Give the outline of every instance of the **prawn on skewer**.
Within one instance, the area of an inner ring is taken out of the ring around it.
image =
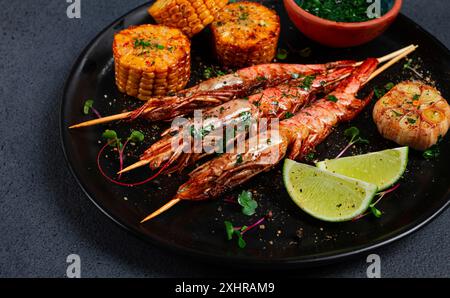
[[[200,149],[206,148],[213,142],[219,140],[218,144],[223,146],[223,139],[225,128],[232,126],[238,128],[231,140],[227,140],[226,144],[243,137],[247,134],[250,125],[259,119],[268,117],[280,119],[294,115],[298,110],[311,102],[319,92],[324,93],[330,92],[336,86],[338,82],[347,77],[354,71],[355,67],[346,67],[330,71],[323,75],[299,78],[278,86],[266,89],[245,99],[236,99],[205,111],[202,115],[202,123],[197,128],[195,119],[184,122],[181,128],[177,126],[163,133],[162,139],[155,143],[141,155],[140,161],[119,172],[123,173],[149,163],[151,169],[158,169],[164,162],[172,166],[164,170],[166,174],[176,171],[180,171],[213,151],[205,152],[205,150],[194,150],[194,146],[198,146],[197,139],[201,142]],[[219,152],[224,152],[223,148],[218,148]]]
[[[124,119],[133,120],[137,118],[142,117],[152,121],[167,120],[171,120],[178,116],[189,114],[195,110],[217,106],[235,98],[240,98],[251,95],[261,89],[272,87],[293,79],[299,76],[316,75],[335,68],[346,67],[359,64],[352,61],[339,61],[323,64],[302,65],[298,64],[280,64],[274,63],[270,64],[256,65],[239,70],[234,73],[210,79],[190,88],[177,92],[172,95],[151,98],[142,106],[135,110],[88,121],[70,126],[71,129],[96,125]],[[378,59],[380,63],[387,61],[399,55],[412,48],[413,44]]]
[[[260,173],[270,170],[286,156],[292,159],[301,159],[312,150],[328,136],[336,125],[342,122],[350,120],[357,116],[370,101],[372,97],[372,93],[362,101],[354,97],[362,86],[389,67],[416,49],[414,48],[395,58],[375,72],[378,63],[377,59],[367,59],[352,76],[343,81],[328,97],[318,100],[292,118],[284,120],[280,123],[275,139],[271,138],[271,142],[261,145],[256,141],[257,146],[249,146],[256,143],[249,139],[246,144],[246,150],[244,154],[225,154],[204,164],[189,174],[189,180],[180,187],[175,197],[159,209],[143,219],[141,223],[145,222],[166,211],[183,200],[204,200],[216,197],[228,190],[247,181]],[[332,95],[336,100],[331,101],[327,98]]]

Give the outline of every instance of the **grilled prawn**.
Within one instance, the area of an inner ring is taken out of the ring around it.
[[[439,137],[443,137],[448,131],[450,123],[450,108],[447,102],[436,89],[420,82],[402,82],[393,88],[375,104],[373,112],[373,118],[377,126],[379,131],[384,137],[401,145],[407,145],[415,149],[424,150],[437,143]]]
[[[302,65],[298,64],[267,64],[257,65],[241,69],[233,73],[210,79],[202,82],[197,85],[168,96],[151,98],[142,106],[136,110],[89,121],[72,126],[69,128],[76,128],[94,125],[122,119],[128,119],[133,120],[137,118],[142,117],[152,121],[167,120],[171,120],[179,116],[191,113],[197,109],[203,109],[217,106],[235,98],[242,98],[269,87],[273,87],[300,76],[317,75],[335,68],[346,67],[353,65],[355,61],[339,61],[323,64]]]
[[[193,87],[183,90],[171,95],[160,97],[154,97],[150,99],[141,107],[133,111],[122,113],[84,122],[70,127],[75,128],[90,126],[119,120],[128,119],[132,120],[140,117],[144,117],[152,121],[165,120],[171,120],[178,116],[188,114],[197,109],[203,109],[217,106],[223,103],[236,98],[241,98],[256,93],[260,89],[272,87],[293,79],[299,76],[317,75],[332,69],[356,65],[351,61],[339,61],[323,64],[302,65],[296,64],[267,64],[251,66],[237,71],[235,73],[222,76],[205,81]],[[379,58],[378,61],[382,63],[415,49],[415,46],[411,45]]]
[[[319,92],[329,92],[336,86],[338,82],[351,74],[355,67],[348,67],[337,69],[316,77],[307,77],[299,78],[278,86],[266,89],[245,99],[233,100],[208,110],[202,114],[201,125],[196,125],[195,119],[183,123],[181,128],[177,126],[165,132],[161,140],[153,144],[141,157],[141,161],[127,168],[122,173],[148,163],[152,169],[159,168],[163,162],[172,166],[166,169],[166,173],[183,170],[187,166],[198,160],[209,153],[218,152],[225,152],[224,144],[234,144],[234,140],[245,137],[251,125],[255,125],[257,120],[263,118],[276,118],[281,119],[292,116],[301,108],[313,100]],[[235,128],[233,136],[224,142],[226,135],[225,129],[231,128]],[[212,148],[215,144],[220,147]],[[199,150],[194,150],[196,145]]]
[[[143,221],[148,220],[163,212],[182,200],[204,200],[216,197],[225,191],[243,183],[260,173],[270,170],[286,156],[292,159],[301,159],[312,150],[330,134],[334,126],[341,122],[353,119],[370,101],[372,94],[363,100],[358,99],[354,96],[367,81],[378,65],[378,61],[374,59],[367,59],[350,77],[341,82],[335,90],[329,94],[338,100],[329,100],[329,96],[316,101],[293,117],[282,121],[277,129],[269,129],[268,134],[270,142],[258,142],[259,136],[255,136],[256,140],[249,139],[246,144],[245,154],[225,154],[204,164],[192,172],[189,180],[180,187],[175,198]]]

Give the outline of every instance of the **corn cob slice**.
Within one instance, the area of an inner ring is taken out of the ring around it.
[[[270,61],[275,57],[280,30],[280,23],[278,15],[273,11],[262,5],[257,3],[247,2],[237,2],[228,5],[221,11],[218,17],[211,25],[213,34],[215,49],[219,60],[223,65],[231,67],[240,67],[271,62]]]
[[[217,16],[218,11],[222,9],[228,2],[228,0],[158,0],[148,9],[148,13],[160,24],[180,29],[189,37],[191,37],[202,30],[213,21]]]
[[[114,38],[113,47],[113,53],[115,64],[115,73],[116,85],[120,91],[143,100],[147,100],[151,97],[165,95],[168,93],[177,91],[184,88],[189,79],[190,73],[190,41],[180,30],[160,25],[148,25],[135,26],[130,27],[116,34]]]

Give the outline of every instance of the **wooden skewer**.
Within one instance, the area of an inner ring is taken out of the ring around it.
[[[418,47],[414,45],[409,46],[394,52],[382,57],[378,58],[379,64],[388,61],[390,61],[378,69],[371,76],[365,84],[367,83],[379,74],[412,52]],[[142,160],[125,168],[118,172],[117,174],[122,174],[135,169],[139,167],[147,165],[151,161],[147,160]],[[354,65],[361,65],[361,61]]]
[[[124,113],[108,116],[84,122],[70,126],[69,129],[72,129],[85,127],[97,125],[106,123],[118,120],[126,119],[129,118],[132,112],[124,112]],[[411,45],[379,58],[378,59],[379,63],[383,63],[390,60],[395,57],[409,50],[415,46]],[[144,111],[144,113],[148,113],[155,108],[149,108]],[[358,66],[362,64],[362,62],[359,62],[354,65]]]
[[[382,57],[380,57],[377,59],[380,64],[391,60],[392,59],[397,57],[412,49],[416,47],[416,46],[412,44],[408,46],[396,51]],[[356,63],[355,66],[359,66],[364,62],[362,61]]]
[[[91,120],[74,125],[70,126],[69,129],[79,128],[83,127],[92,126],[105,123],[111,122],[117,120],[125,119],[129,117],[133,113],[131,112],[124,112],[124,113],[113,115]]]
[[[125,168],[117,173],[118,174],[122,174],[124,173],[132,170],[146,165],[150,163],[150,161],[148,160],[141,160]]]
[[[403,53],[398,56],[397,56],[381,67],[376,70],[363,85],[363,86],[387,69],[408,55],[414,51],[419,47],[417,46],[413,46],[413,47],[409,49]],[[159,215],[171,208],[175,205],[181,201],[181,199],[172,199],[167,203],[157,210],[142,220],[141,223],[143,223],[149,220],[154,218]]]
[[[373,72],[371,76],[369,78],[363,85],[364,86],[365,85],[380,74],[390,67],[410,54],[415,51],[418,47],[417,45],[412,46],[412,47],[401,54],[392,59],[388,62]]]
[[[143,223],[157,216],[166,211],[181,201],[181,199],[173,199],[167,203],[156,211],[151,214],[142,220],[140,223]]]

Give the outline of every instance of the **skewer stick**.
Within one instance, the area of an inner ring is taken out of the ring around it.
[[[148,160],[141,160],[125,168],[117,173],[119,175],[132,170],[146,165],[150,163],[150,161]]]
[[[414,51],[419,47],[417,46],[413,46],[401,54],[397,56],[381,67],[376,70],[363,85],[363,86],[387,69]],[[175,205],[181,201],[181,199],[176,198],[178,199],[173,199],[154,212],[152,213],[141,221],[141,223],[143,223],[161,214],[171,208]]]
[[[369,78],[363,85],[363,86],[367,84],[369,82],[387,69],[413,52],[419,47],[415,45],[408,49],[408,50],[392,59],[388,62],[373,72],[371,76]]]
[[[151,214],[141,221],[140,223],[143,223],[157,216],[166,211],[182,200],[180,199],[173,199],[156,211]]]
[[[395,58],[412,49],[413,48],[418,47],[412,44],[408,46],[396,51],[386,55],[382,57],[377,58],[377,59],[379,63],[383,63],[389,61],[394,58]],[[359,66],[364,62],[362,61],[356,63],[355,66]]]
[[[84,122],[70,126],[69,129],[72,129],[85,127],[97,125],[106,123],[118,120],[130,118],[131,112],[124,112],[124,113],[108,116]],[[409,50],[415,46],[411,45],[409,46],[391,53],[382,57],[378,58],[379,63],[383,63],[390,60],[395,57]],[[155,108],[149,108],[144,111],[144,113],[148,113]],[[354,65],[358,66],[362,64],[362,62],[359,62]]]
[[[378,58],[379,63],[382,63],[388,61],[385,65],[376,70],[371,76],[365,84],[367,83],[379,74],[415,50],[418,47],[414,45],[409,46],[389,54],[382,57]],[[150,161],[142,160],[125,168],[116,174],[122,174],[135,169],[139,167],[147,165]],[[361,65],[362,63],[361,61],[354,65]]]
[[[128,118],[131,114],[133,112],[125,112],[123,113],[109,116],[103,117],[97,119],[91,120],[74,125],[70,126],[69,129],[79,128],[84,127],[97,125],[99,124],[111,122],[117,120],[124,119]]]

